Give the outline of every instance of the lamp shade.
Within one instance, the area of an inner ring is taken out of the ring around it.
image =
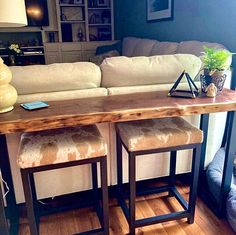
[[[0,27],[21,27],[27,25],[27,20],[25,6],[25,1],[23,0],[0,0]]]

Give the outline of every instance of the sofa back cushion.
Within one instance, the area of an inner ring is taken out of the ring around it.
[[[184,41],[179,43],[175,42],[162,42],[155,40],[147,39],[132,37],[127,37],[123,39],[122,55],[125,56],[129,57],[136,56],[151,56],[156,55],[179,54],[192,54],[197,56],[201,56],[205,46],[218,49],[227,49],[221,44],[208,42],[194,41]]]
[[[159,42],[157,41],[152,48],[151,53],[150,51],[150,56],[159,55],[167,55],[176,54],[176,53],[179,43],[173,42]]]
[[[199,71],[201,67],[201,60],[196,56],[187,54],[183,55],[175,54],[177,55],[168,55],[148,57],[134,57],[130,58],[122,56],[123,57],[116,57],[108,58],[104,60],[101,66],[102,74],[102,86],[107,88],[112,87],[119,87],[136,85],[140,85],[163,84],[176,82],[175,81],[185,69],[189,73],[192,78],[195,78]]]
[[[100,87],[101,81],[101,73],[100,68],[96,65],[92,63],[86,62],[80,62],[76,63],[63,63],[57,64],[43,65],[21,66],[9,67],[11,70],[13,75],[12,84],[17,90],[19,95],[28,94],[61,91],[76,90],[94,88]]]
[[[122,54],[124,56],[130,57],[137,56],[149,56],[153,46],[154,46],[157,41],[156,40],[144,39],[132,37],[127,37],[123,39]]]
[[[154,40],[146,39],[141,39],[141,41],[140,39],[134,48],[132,55],[133,57],[138,56],[150,56],[151,51],[153,47],[156,43],[158,41]]]
[[[122,48],[122,55],[124,56],[131,57],[133,54],[134,49],[137,45],[140,40],[142,39],[139,38],[131,37],[127,37],[123,39]]]
[[[198,56],[204,55],[202,53],[204,50],[204,46],[211,47],[209,48],[222,49],[226,49],[223,45],[216,43],[205,42],[197,41],[184,41],[179,43],[176,53],[181,54],[192,54]]]

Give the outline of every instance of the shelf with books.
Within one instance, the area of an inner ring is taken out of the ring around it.
[[[97,41],[108,40],[114,40],[114,31],[113,8],[113,0],[57,0],[57,13],[59,33],[59,42]],[[103,27],[106,30],[102,30]]]

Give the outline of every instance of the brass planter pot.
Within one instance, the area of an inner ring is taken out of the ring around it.
[[[217,94],[220,94],[223,89],[225,81],[227,77],[226,71],[217,71],[210,75],[208,70],[204,70],[204,74],[201,74],[200,77],[202,92],[206,93],[207,91],[207,87],[212,83],[216,86],[217,90]]]

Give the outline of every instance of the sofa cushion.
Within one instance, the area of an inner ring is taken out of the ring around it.
[[[113,87],[107,88],[108,94],[109,95],[114,95],[129,94],[146,92],[161,91],[168,91],[173,87],[173,83],[168,83],[170,84],[161,84],[149,85],[135,86],[117,87]],[[179,84],[178,88],[181,89],[185,90],[189,88],[189,87],[188,83],[182,82],[184,83]],[[196,86],[200,88],[200,82],[195,82]]]
[[[156,40],[144,39],[140,39],[134,48],[132,55],[133,57],[138,56],[150,56],[150,54],[154,45],[155,45],[157,41]]]
[[[101,73],[100,68],[96,65],[92,63],[88,62],[80,62],[76,63],[65,63],[45,65],[19,66],[14,67],[10,67],[13,75],[12,84],[17,90],[19,94],[30,94],[48,92],[63,91],[84,89],[95,88],[100,87],[101,79]]]
[[[231,189],[228,196],[226,204],[227,218],[231,226],[236,233],[236,186],[234,183],[231,187]]]
[[[104,60],[101,66],[102,72],[102,87],[117,87],[137,85],[145,85],[158,84],[173,83],[185,69],[190,75],[193,79],[197,75],[201,67],[201,60],[197,57],[193,55],[162,55],[164,56],[142,57],[134,57],[130,58],[126,57],[116,57],[108,58]]]
[[[215,155],[213,160],[212,161],[209,165],[206,172],[206,177],[208,184],[208,188],[211,194],[217,203],[219,203],[222,199],[221,195],[221,191],[222,177],[224,169],[225,153],[225,148],[220,148]],[[230,224],[232,228],[236,231],[236,191],[235,178],[232,178],[231,189],[228,195],[226,202],[226,207],[227,217]]]
[[[124,56],[131,57],[133,54],[134,49],[138,43],[141,39],[139,38],[131,37],[127,37],[123,39],[122,48],[122,55]]]
[[[141,52],[141,50],[144,50],[145,52],[145,48],[143,48],[143,44],[142,41],[145,40],[145,42],[153,41],[155,40],[144,39],[132,37],[127,37],[123,39],[122,48],[122,55],[125,56],[130,57],[134,56],[134,51],[136,54],[137,55],[142,55]],[[140,45],[142,45],[142,48],[140,48]],[[144,46],[146,46],[145,44]],[[150,45],[148,46],[150,47]],[[136,53],[135,51],[136,49]],[[153,45],[151,46],[152,47]],[[150,49],[151,50],[151,47]]]
[[[222,178],[223,171],[224,165],[225,154],[225,150],[224,148],[220,148],[215,155],[213,160],[209,165],[206,172],[206,177],[208,185],[208,188],[210,192],[216,201],[218,203],[221,199],[220,194]]]
[[[174,42],[156,42],[152,48],[151,53],[150,51],[150,56],[157,55],[166,55],[175,54],[177,50],[178,46],[178,43]]]
[[[180,42],[178,46],[177,51],[176,53],[181,54],[192,54],[197,56],[201,56],[203,51],[204,51],[204,46],[205,46],[218,49],[226,49],[223,45],[216,43],[205,42],[195,41],[182,41],[184,42]]]
[[[144,39],[132,37],[125,37],[123,41],[122,55],[125,56],[129,57],[138,56],[149,56],[153,46],[154,46],[157,41],[156,40]]]
[[[50,101],[67,100],[84,98],[95,97],[107,96],[107,89],[103,88],[94,88],[92,89],[75,90],[67,91],[62,91],[43,93],[29,94],[23,95],[19,95],[17,99],[17,102],[20,103],[30,102],[38,100],[46,101]]]

